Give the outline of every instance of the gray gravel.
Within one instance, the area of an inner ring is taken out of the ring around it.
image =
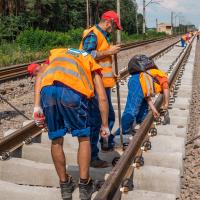
[[[186,158],[184,162],[185,168],[184,173],[184,177],[182,178],[182,182],[181,199],[184,200],[199,200],[200,198],[200,138],[199,138],[192,143],[186,146]],[[189,141],[193,138],[200,134],[200,80],[200,41],[198,44],[197,42],[196,53],[194,70],[195,72],[193,76],[193,87],[192,100],[190,110],[190,123],[188,129],[187,141]]]

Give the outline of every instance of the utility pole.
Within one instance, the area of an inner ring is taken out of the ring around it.
[[[143,34],[146,34],[146,10],[145,12],[146,8],[146,2],[147,1],[143,0]]]
[[[156,17],[156,31],[158,31],[158,19]]]
[[[89,5],[89,0],[86,0],[86,6],[87,20],[87,28],[89,28],[90,24],[90,19],[89,14],[90,16]]]
[[[139,35],[138,22],[138,8],[137,4],[135,4],[136,8],[136,12],[135,10],[136,14],[135,16],[136,22],[136,31],[137,35]]]
[[[120,23],[121,23],[120,16],[120,0],[117,0],[117,11],[119,18]],[[117,30],[117,43],[121,43],[121,31],[119,30]]]
[[[171,23],[172,35],[174,34],[173,25],[173,19],[174,15],[173,17],[174,13],[172,11],[171,13]]]

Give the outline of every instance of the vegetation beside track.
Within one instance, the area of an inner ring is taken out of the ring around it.
[[[44,59],[48,56],[50,49],[58,47],[78,47],[81,37],[84,28],[79,28],[77,29],[71,30],[65,33],[61,32],[50,32],[37,29],[35,30],[31,29],[21,32],[17,37],[15,41],[10,43],[6,42],[1,44],[0,49],[0,67],[3,67],[11,65],[23,63],[27,63],[35,60]],[[139,35],[136,34],[128,35],[128,33],[122,32],[122,39],[123,43],[134,42],[143,40],[143,35],[139,34]],[[147,35],[146,35],[145,39],[152,39],[166,36],[166,33],[158,33],[154,31],[148,31]]]

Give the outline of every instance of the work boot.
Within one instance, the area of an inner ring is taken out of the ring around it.
[[[72,200],[72,194],[75,188],[75,184],[71,176],[69,176],[68,179],[69,180],[63,183],[60,183],[61,195],[63,200]]]
[[[114,143],[114,141],[115,135],[111,134],[110,134],[108,138],[108,141],[106,141],[102,138],[100,139],[101,149],[102,152],[109,152],[114,150],[115,141]]]
[[[79,196],[81,200],[91,200],[92,194],[96,191],[96,187],[94,182],[90,177],[87,183],[81,183],[79,180]]]
[[[170,124],[170,118],[168,110],[166,110],[164,114],[164,118],[162,124],[165,125]]]
[[[98,156],[95,160],[91,160],[90,167],[97,168],[105,168],[109,167],[109,163],[106,161],[101,160]]]

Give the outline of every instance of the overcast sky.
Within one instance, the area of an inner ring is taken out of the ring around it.
[[[147,7],[146,8],[146,16],[147,26],[150,27],[155,27],[156,23],[156,18],[158,18],[158,22],[166,22],[170,23],[171,21],[171,11],[175,12],[177,16],[178,15],[184,16],[182,18],[185,24],[186,23],[190,23],[194,24],[198,27],[200,27],[200,0],[152,0],[155,1],[160,1],[160,4],[151,4]],[[142,4],[143,0],[136,0],[138,4],[139,8],[139,12],[142,12]],[[151,0],[146,0],[146,4],[147,3]],[[178,23],[178,16],[177,18],[177,25]]]

